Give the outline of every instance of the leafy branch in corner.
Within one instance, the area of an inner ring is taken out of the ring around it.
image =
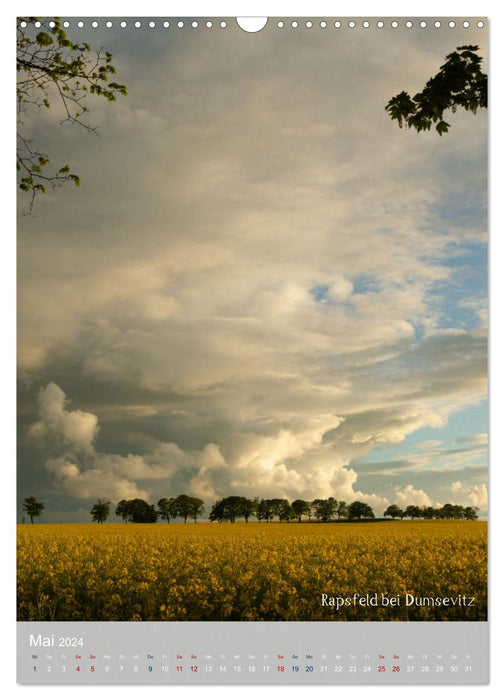
[[[467,45],[459,47],[447,56],[447,60],[436,75],[427,82],[423,90],[411,98],[407,92],[403,91],[391,99],[385,107],[392,119],[398,122],[399,127],[413,128],[418,132],[431,129],[432,124],[436,124],[436,130],[440,136],[449,131],[450,124],[443,119],[445,110],[450,109],[454,113],[459,106],[475,114],[479,108],[487,108],[487,75],[481,71],[482,58],[474,52],[480,50],[478,46]]]
[[[115,101],[117,94],[127,96],[126,87],[110,78],[117,73],[112,63],[112,54],[103,50],[93,51],[87,43],[74,43],[69,39],[60,19],[17,18],[17,164],[19,189],[30,196],[29,210],[31,214],[35,197],[47,191],[47,186],[60,186],[69,181],[78,186],[81,178],[71,171],[69,165],[65,164],[51,170],[49,155],[35,146],[30,136],[30,121],[37,112],[50,108],[56,101],[64,112],[61,122],[79,126],[91,133],[96,133],[96,127],[90,125],[86,118],[88,111],[85,101],[88,95],[100,96],[111,102]]]

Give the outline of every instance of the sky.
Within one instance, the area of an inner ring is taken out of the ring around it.
[[[388,99],[403,89],[418,92],[456,46],[476,43],[486,58],[486,31],[475,28],[410,28],[277,28],[273,20],[258,34],[246,34],[230,21],[228,28],[69,29],[70,37],[113,52],[116,69],[129,94],[115,103],[89,99],[90,123],[98,125],[99,137],[61,124],[57,107],[39,114],[30,124],[34,141],[48,150],[54,162],[68,163],[83,177],[80,189],[69,185],[38,198],[33,216],[22,216],[27,204],[20,198],[18,229],[18,518],[24,496],[34,495],[46,505],[42,521],[90,521],[89,508],[98,499],[144,498],[150,502],[184,492],[202,498],[207,505],[226,495],[367,501],[379,516],[390,503],[432,505],[455,502],[487,509],[486,113],[449,115],[449,135],[401,131],[383,110]]]

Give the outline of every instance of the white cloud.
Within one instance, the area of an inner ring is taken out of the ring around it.
[[[488,433],[480,433],[477,434],[466,436],[457,440],[456,443],[467,443],[471,445],[478,446],[484,446],[484,447],[488,446]]]
[[[199,465],[204,469],[224,466],[225,462],[218,446],[210,443],[201,451],[186,452],[173,443],[158,443],[152,451],[142,456],[133,454],[121,455],[96,451],[93,442],[99,430],[97,415],[80,411],[68,411],[64,408],[68,401],[63,391],[56,384],[52,383],[39,391],[38,399],[40,420],[30,426],[29,434],[53,453],[60,455],[46,459],[45,465],[55,483],[68,495],[80,498],[105,497],[115,500],[134,497],[145,498],[150,497],[151,489],[138,486],[137,481],[154,480],[168,480],[186,469]]]
[[[39,411],[41,419],[31,426],[30,433],[39,436],[48,434],[51,428],[53,441],[49,447],[53,454],[44,463],[55,484],[66,494],[83,499],[106,497],[114,501],[124,498],[158,498],[161,491],[172,494],[188,491],[209,501],[234,493],[250,496],[295,498],[300,497],[327,497],[336,493],[341,500],[364,499],[379,509],[389,502],[384,497],[353,490],[357,475],[353,470],[344,468],[342,459],[335,459],[323,441],[325,435],[339,427],[342,419],[329,413],[304,421],[297,417],[291,419],[289,426],[273,430],[273,435],[239,434],[227,461],[220,446],[209,442],[202,450],[184,451],[176,443],[160,442],[143,454],[112,454],[95,450],[90,439],[98,432],[98,416],[78,411],[68,412],[62,408],[67,402],[64,392],[54,383],[39,392]],[[74,430],[80,417],[83,426],[93,426],[93,431]]]
[[[63,391],[55,383],[51,383],[39,391],[38,399],[40,420],[31,426],[29,432],[30,436],[36,439],[43,439],[47,438],[61,441],[69,447],[79,451],[94,452],[93,442],[98,432],[98,420],[95,415],[78,410],[68,411],[65,407],[68,402]]]
[[[148,498],[148,491],[139,488],[135,482],[98,468],[83,469],[63,456],[57,459],[50,459],[46,461],[46,466],[49,472],[53,477],[56,484],[67,494],[74,497],[85,499],[105,497],[117,502],[123,499],[142,498]]]
[[[482,483],[469,489],[467,496],[471,505],[479,508],[483,511],[486,511],[488,506],[488,495],[486,483]]]
[[[488,502],[488,495],[486,483],[482,483],[471,486],[465,486],[459,481],[451,482],[451,491],[456,495],[459,500],[462,499],[461,505],[470,505],[478,508],[483,512],[487,512]]]
[[[426,506],[430,506],[433,504],[431,498],[421,489],[415,489],[413,485],[409,484],[402,490],[396,490],[395,495],[395,501],[399,507],[404,508],[409,505]]]

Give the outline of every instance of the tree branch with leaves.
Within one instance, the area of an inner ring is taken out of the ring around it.
[[[487,75],[481,71],[482,58],[474,52],[480,50],[478,46],[469,45],[459,47],[446,57],[447,61],[442,65],[438,73],[426,83],[424,89],[412,98],[405,90],[390,99],[385,108],[389,112],[391,119],[398,122],[399,127],[413,128],[418,132],[431,129],[432,124],[436,124],[436,130],[440,136],[449,131],[450,124],[444,120],[444,112],[449,109],[454,112],[460,107],[475,114],[479,109],[487,107]]]
[[[56,100],[63,112],[61,123],[69,123],[96,134],[96,128],[87,121],[88,108],[86,101],[89,95],[101,96],[110,102],[116,101],[117,95],[127,96],[127,88],[111,78],[116,74],[112,54],[103,50],[93,51],[87,43],[74,43],[69,39],[60,19],[17,18],[17,164],[19,189],[30,196],[29,211],[32,211],[34,200],[37,195],[46,192],[48,186],[60,186],[67,182],[80,185],[80,177],[71,171],[67,163],[51,170],[48,166],[51,162],[49,154],[35,146],[29,136],[30,122],[41,110],[50,109]]]

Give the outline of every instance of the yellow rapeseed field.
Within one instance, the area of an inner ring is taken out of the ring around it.
[[[362,523],[258,523],[136,524],[18,525],[18,620],[101,620],[105,621],[162,620],[486,620],[486,522],[418,521]],[[339,597],[383,595],[399,597],[399,606],[355,604],[337,608],[321,605],[322,593]],[[449,605],[419,604],[406,605],[406,593],[416,598],[451,598]]]

